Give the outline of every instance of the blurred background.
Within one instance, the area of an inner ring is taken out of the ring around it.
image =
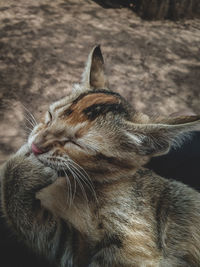
[[[200,0],[173,0],[167,1],[151,0],[147,1],[113,0],[96,1],[86,0],[43,0],[39,1],[27,0],[0,0],[0,7],[0,158],[0,163],[4,162],[12,152],[16,151],[25,140],[26,134],[24,114],[26,107],[38,119],[49,104],[67,94],[71,89],[73,83],[80,81],[81,74],[88,54],[94,44],[100,44],[103,52],[110,84],[110,88],[120,93],[126,98],[130,100],[135,109],[139,110],[151,115],[168,115],[172,113],[182,111],[200,113],[200,90],[199,86],[200,72],[200,14]]]
[[[87,56],[94,44],[101,44],[111,89],[120,93],[131,102],[135,109],[153,116],[169,116],[173,113],[200,114],[200,90],[199,86],[200,74],[200,0],[194,0],[88,0],[42,0],[38,1],[28,0],[0,0],[0,165],[25,142],[29,125],[25,118],[29,110],[38,120],[51,102],[59,99],[69,93],[73,84],[80,81],[81,76]],[[200,146],[200,134],[196,131],[192,140],[187,142],[179,151],[173,150],[166,156],[153,159],[149,166],[162,175],[182,181],[200,190],[199,174]],[[18,243],[6,227],[2,218],[0,218],[0,265],[4,267],[47,266],[45,262],[38,261],[34,256]]]

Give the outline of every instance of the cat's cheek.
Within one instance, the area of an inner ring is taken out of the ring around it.
[[[39,132],[44,128],[44,126],[41,122],[40,124],[36,125],[30,134],[28,138],[28,142],[27,142],[30,148],[31,146]]]
[[[31,152],[31,150],[28,144],[27,143],[25,144],[17,151],[16,155],[19,156],[26,156],[27,155],[28,156]]]
[[[68,156],[68,157],[81,165],[81,164],[83,161],[84,158],[84,162],[87,157],[88,159],[88,154],[81,149],[79,148],[73,147],[75,146],[71,146],[67,148],[66,147],[65,152]]]

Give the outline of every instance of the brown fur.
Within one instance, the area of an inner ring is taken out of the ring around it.
[[[200,116],[151,119],[145,115],[134,111],[123,97],[116,93],[109,91],[107,87],[107,81],[104,76],[103,58],[99,47],[95,47],[90,53],[84,74],[82,84],[69,96],[51,105],[43,121],[33,129],[25,146],[7,162],[2,170],[2,200],[4,213],[12,229],[30,246],[58,266],[89,267],[140,267],[144,266],[175,267],[200,266],[200,194],[180,183],[164,179],[143,167],[149,160],[153,156],[167,153],[171,145],[182,140],[180,136],[199,125]]]

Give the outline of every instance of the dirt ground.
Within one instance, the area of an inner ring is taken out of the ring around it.
[[[130,10],[126,9],[104,9],[95,2],[88,0],[83,1],[77,0],[43,0],[39,1],[23,0],[0,0],[0,164],[24,142],[26,137],[25,122],[25,107],[39,119],[42,113],[51,102],[60,98],[70,91],[73,83],[79,81],[85,61],[90,50],[94,44],[101,44],[104,56],[111,89],[115,90],[131,101],[134,108],[149,114],[166,115],[183,110],[200,114],[200,90],[199,86],[200,74],[200,19],[175,22],[166,21],[148,22],[143,21]]]

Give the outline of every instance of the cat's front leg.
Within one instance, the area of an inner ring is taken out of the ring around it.
[[[39,209],[39,204],[35,197],[36,192],[54,182],[57,178],[57,173],[52,169],[41,164],[37,159],[31,152],[27,144],[20,148],[20,150],[5,163],[0,172],[2,183],[2,202],[3,210],[8,220],[18,228],[22,228],[21,225],[24,225],[24,227],[30,226],[36,221],[30,219],[36,218],[36,215]]]
[[[39,201],[35,198],[36,192],[52,183],[57,179],[57,175],[55,171],[42,165],[30,151],[28,145],[24,145],[19,151],[6,162],[0,171],[1,183],[1,190],[2,208],[4,216],[12,229],[27,243],[31,246],[37,248],[41,247],[41,250],[45,250],[49,236],[56,232],[57,226],[57,222],[52,215],[42,208]]]

